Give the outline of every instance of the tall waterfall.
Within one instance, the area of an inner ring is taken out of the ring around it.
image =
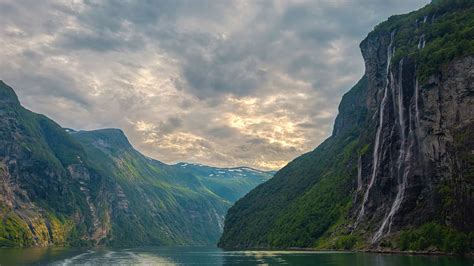
[[[390,229],[393,217],[399,208],[403,199],[407,181],[408,171],[406,164],[406,159],[411,156],[407,156],[410,151],[405,131],[406,131],[406,123],[404,113],[405,113],[403,89],[403,67],[404,59],[402,58],[399,63],[398,84],[398,118],[397,118],[399,126],[400,134],[400,144],[399,155],[397,161],[397,169],[398,189],[396,197],[393,203],[389,213],[384,218],[380,227],[373,237],[372,242],[378,241],[383,235],[388,223]],[[409,116],[409,137],[412,133],[411,120],[411,113],[409,108],[408,114]]]
[[[390,68],[390,64],[393,53],[393,41],[395,32],[392,32],[389,46],[387,48],[386,83],[384,91],[384,95],[380,105],[379,112],[379,121],[376,133],[374,148],[373,153],[373,160],[372,167],[373,167],[370,181],[367,189],[364,194],[363,200],[355,225],[357,226],[365,213],[365,206],[368,200],[369,194],[372,187],[375,181],[375,176],[376,178],[379,162],[380,152],[380,148],[381,136],[383,127],[384,119],[384,112],[387,102],[388,94],[388,90],[390,85],[389,72]]]

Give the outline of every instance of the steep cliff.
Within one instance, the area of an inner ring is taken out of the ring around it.
[[[404,15],[394,16],[376,27],[361,44],[366,70],[364,76],[342,99],[332,135],[315,150],[295,159],[277,173],[274,178],[253,190],[230,209],[226,218],[224,233],[219,243],[223,247],[308,247],[345,249],[358,248],[382,248],[406,250],[434,250],[450,252],[462,252],[471,247],[474,225],[474,158],[473,154],[474,146],[474,10],[472,1],[437,1],[417,11]]]
[[[91,131],[76,131],[62,128],[50,119],[27,110],[21,106],[13,90],[0,81],[0,246],[99,245],[126,246],[151,245],[207,245],[216,243],[222,231],[225,213],[235,199],[242,196],[255,186],[271,177],[272,173],[263,172],[243,177],[233,170],[199,166],[209,171],[226,173],[225,180],[218,176],[212,178],[195,169],[185,169],[180,165],[168,165],[144,156],[133,148],[122,131],[117,129],[107,129]],[[234,193],[219,193],[230,191]]]
[[[107,230],[105,225],[96,221],[94,216],[103,215],[90,207],[96,199],[89,196],[99,194],[102,183],[93,170],[80,173],[74,173],[74,169],[82,166],[87,157],[82,147],[56,124],[47,118],[29,111],[20,106],[18,99],[12,89],[0,81],[0,158],[1,196],[0,201],[2,222],[0,229],[1,246],[12,245],[29,246],[33,245],[42,246],[72,242],[79,244],[84,241],[100,241],[103,232]],[[87,193],[80,190],[79,184],[81,175],[86,179],[84,183]]]

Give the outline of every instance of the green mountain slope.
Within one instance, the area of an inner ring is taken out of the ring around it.
[[[17,98],[12,89],[0,81],[0,174],[2,178],[0,196],[1,215],[0,240],[2,246],[15,245],[25,246],[36,245],[45,246],[51,243],[58,244],[70,243],[80,244],[82,237],[91,234],[87,229],[92,223],[91,213],[88,209],[86,197],[80,192],[77,181],[70,176],[67,166],[79,164],[87,158],[81,145],[77,142],[52,121],[41,115],[35,114],[21,107]],[[90,193],[96,193],[101,184],[100,180],[92,179]],[[75,226],[76,223],[84,226]]]
[[[70,134],[82,144],[93,166],[99,170],[102,176],[106,176],[113,184],[111,196],[113,204],[111,208],[112,226],[112,241],[114,245],[125,242],[134,245],[142,245],[146,243],[154,243],[166,245],[177,244],[209,244],[214,242],[218,239],[222,225],[222,218],[230,203],[217,196],[209,190],[193,175],[178,171],[173,167],[144,156],[132,148],[122,131],[115,129],[107,129],[92,131],[81,131]]]
[[[394,16],[375,28],[361,44],[366,67],[365,75],[342,99],[332,135],[314,150],[297,158],[275,174],[274,178],[254,189],[232,207],[226,216],[225,227],[219,246],[227,248],[270,248],[305,247],[339,249],[362,249],[435,250],[449,252],[463,252],[469,249],[474,235],[474,193],[474,157],[468,150],[473,150],[474,114],[473,74],[474,58],[474,3],[470,1],[437,1],[417,11],[404,15]]]
[[[235,199],[242,196],[255,186],[271,177],[271,173],[262,172],[246,179],[229,171],[222,181],[205,176],[197,169],[185,169],[180,165],[168,165],[144,156],[133,148],[121,130],[109,129],[90,131],[77,131],[62,128],[51,120],[23,108],[11,88],[0,81],[0,219],[0,246],[96,245],[127,246],[150,245],[207,245],[216,243],[222,231],[225,213]],[[206,171],[217,171],[216,168],[201,166]]]
[[[355,126],[357,121],[363,121],[365,112],[351,112],[346,121],[353,120],[352,124],[346,124],[346,128],[339,136],[330,138],[313,151],[297,158],[275,174],[274,178],[251,191],[247,196],[241,199],[230,209],[226,218],[225,229],[220,244],[225,247],[245,248],[250,247],[311,247],[315,242],[347,209],[350,199],[350,193],[352,189],[352,177],[345,173],[355,171],[352,165],[348,164],[352,154],[357,148],[357,135],[360,129]],[[361,104],[358,92],[363,90],[366,85],[364,78],[344,98],[340,109]],[[356,114],[361,114],[358,118]]]

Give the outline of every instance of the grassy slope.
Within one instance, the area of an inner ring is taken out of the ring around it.
[[[215,209],[222,215],[229,206],[229,203],[220,198],[203,186],[195,176],[177,171],[172,167],[146,157],[134,150],[120,130],[109,129],[111,130],[81,131],[72,135],[82,143],[94,164],[102,173],[118,183],[121,187],[129,202],[129,209],[138,219],[130,222],[130,216],[124,213],[116,216],[113,225],[115,229],[113,244],[124,243],[140,244],[149,243],[174,244],[208,244],[217,241],[219,233],[211,223],[202,218],[193,219],[188,211],[193,210],[204,213],[210,209]],[[102,144],[97,144],[98,140],[103,140]],[[164,226],[167,230],[161,230]]]
[[[349,197],[355,172],[356,160],[354,156],[360,148],[357,141],[358,128],[353,124],[347,126],[340,134],[329,138],[316,149],[294,160],[277,173],[272,179],[259,186],[237,202],[228,212],[226,219],[225,230],[220,242],[221,246],[238,247],[305,247],[312,246],[317,238],[345,211],[350,201]],[[340,110],[355,106],[362,108],[361,101],[366,82],[364,77],[350,92],[345,95]],[[362,110],[348,114],[348,121],[364,121],[366,111]]]

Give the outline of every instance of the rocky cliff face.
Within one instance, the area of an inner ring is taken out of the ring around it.
[[[393,17],[376,27],[360,45],[366,69],[363,79],[342,98],[332,136],[313,151],[294,160],[277,173],[274,178],[255,189],[233,206],[228,212],[223,236],[220,243],[221,247],[285,247],[352,248],[431,249],[451,252],[456,250],[447,243],[456,241],[468,243],[458,249],[471,248],[468,239],[474,228],[474,147],[473,143],[474,125],[474,30],[471,24],[474,20],[472,1],[437,1],[418,11],[405,15]],[[416,238],[426,237],[426,228],[436,229],[436,243]],[[418,241],[416,245],[406,246],[406,240]]]
[[[270,177],[271,173],[262,172],[253,178],[244,179],[236,173],[228,172],[224,182],[218,177],[205,177],[192,169],[185,169],[180,165],[168,165],[144,156],[133,148],[122,131],[117,129],[107,129],[92,131],[75,131],[63,128],[44,116],[33,113],[21,106],[13,90],[1,81],[0,84],[0,246],[101,245],[124,246],[155,245],[207,245],[216,243],[222,231],[225,212],[236,197],[240,197],[252,188]],[[216,168],[201,166],[210,171],[219,172]],[[228,193],[219,194],[228,191],[236,192],[227,197]]]
[[[73,179],[67,166],[82,165],[81,158],[85,157],[84,150],[59,127],[55,123],[43,116],[32,113],[21,107],[13,90],[1,82],[0,87],[0,158],[1,196],[0,201],[2,222],[0,230],[0,245],[43,246],[54,244],[66,244],[69,236],[76,234],[78,243],[84,240],[98,241],[100,237],[94,238],[93,233],[96,228],[91,227],[90,231],[83,228],[75,228],[73,224],[92,224],[91,214],[84,203],[93,200],[79,190],[79,178]]]
[[[388,234],[395,232],[407,225],[420,225],[436,217],[445,223],[464,230],[472,230],[474,226],[473,208],[472,201],[473,181],[469,172],[473,170],[468,150],[474,148],[471,138],[474,127],[474,84],[474,56],[468,56],[456,59],[442,66],[439,73],[421,83],[416,72],[416,61],[408,56],[390,64],[394,49],[393,42],[396,31],[389,34],[381,35],[363,42],[361,48],[366,62],[367,90],[368,95],[366,108],[372,112],[375,135],[370,152],[359,156],[358,173],[358,189],[354,207],[355,228],[372,231],[371,243],[375,243]],[[374,51],[386,51],[386,55]],[[386,66],[382,68],[373,66]]]

